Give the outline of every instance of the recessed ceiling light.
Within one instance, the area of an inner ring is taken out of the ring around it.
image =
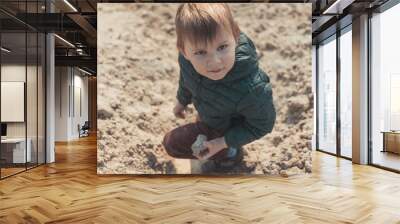
[[[74,45],[65,39],[60,36],[56,34],[53,35],[68,45],[74,48],[75,48],[75,45]]]
[[[89,75],[89,76],[93,75],[87,71],[82,69],[78,67],[78,71],[79,70],[84,73]]]
[[[1,51],[3,51],[7,53],[10,53],[12,51],[4,47],[1,47]]]
[[[64,0],[64,1],[73,11],[78,12],[78,10],[69,2],[67,1],[69,0]]]
[[[327,8],[322,14],[342,14],[344,9],[354,2],[356,0],[337,0]]]

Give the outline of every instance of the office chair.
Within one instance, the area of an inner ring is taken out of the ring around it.
[[[89,126],[89,121],[85,121],[85,122],[83,126],[79,128],[79,124],[78,126],[79,132],[79,138],[82,137],[87,137],[89,134],[90,124]]]

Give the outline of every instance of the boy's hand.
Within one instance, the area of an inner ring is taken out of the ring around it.
[[[204,146],[208,148],[208,153],[207,153],[200,158],[203,159],[208,159],[223,149],[228,147],[227,146],[224,137],[222,137],[207,141],[203,142]]]
[[[178,102],[177,101],[173,110],[174,116],[175,114],[175,117],[184,119],[185,117],[185,108],[187,108]]]

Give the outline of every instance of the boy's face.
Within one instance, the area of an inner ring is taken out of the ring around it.
[[[236,42],[232,33],[227,30],[223,29],[219,29],[214,40],[206,46],[197,46],[193,45],[189,40],[184,43],[185,48],[183,54],[186,59],[190,61],[197,72],[202,75],[212,80],[219,80],[225,77],[225,76],[232,68],[234,64],[235,60],[235,52]]]

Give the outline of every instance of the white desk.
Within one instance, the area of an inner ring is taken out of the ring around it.
[[[26,162],[31,162],[31,146],[32,142],[30,138],[27,138],[27,148],[26,153],[28,154],[25,154],[25,138],[4,138],[6,139],[1,139],[1,144],[4,145],[14,145],[14,148],[12,149],[13,153],[12,152],[13,158],[12,162],[15,163],[25,163],[25,157],[27,160]]]

